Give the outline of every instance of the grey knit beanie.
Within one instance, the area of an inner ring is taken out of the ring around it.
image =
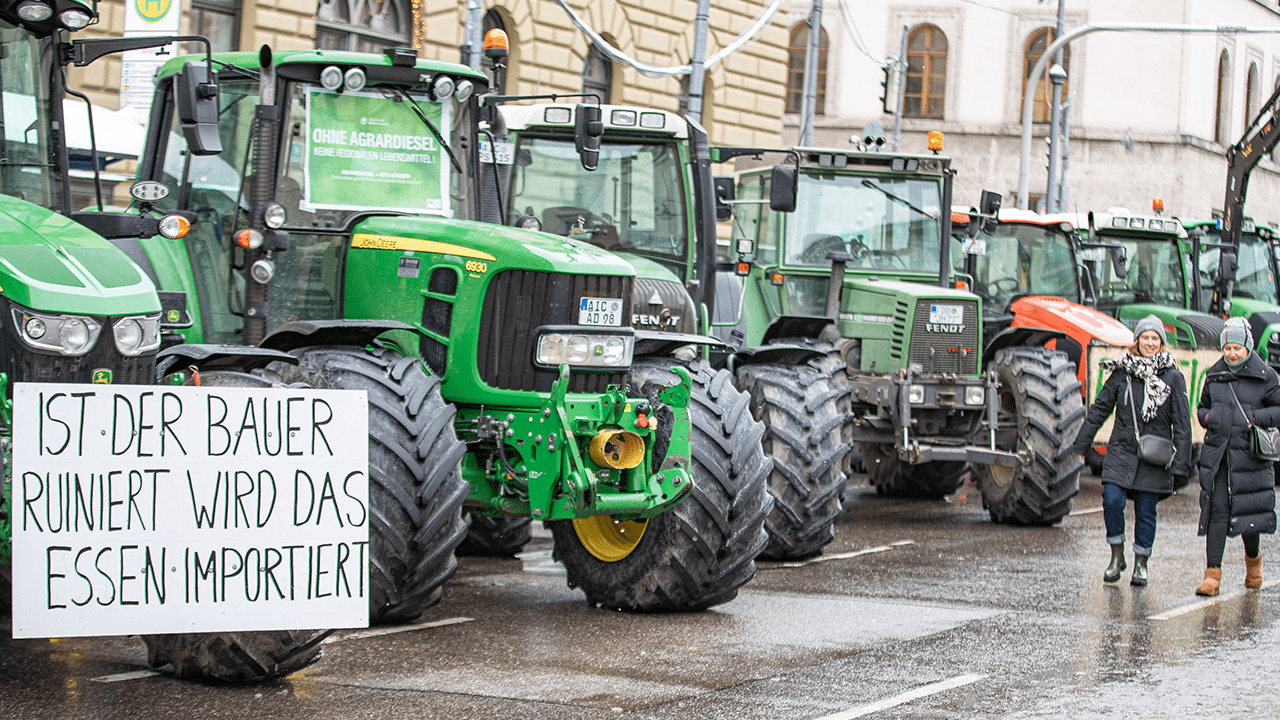
[[[1149,315],[1138,321],[1133,331],[1135,340],[1144,332],[1149,330],[1156,332],[1159,336],[1163,344],[1168,345],[1168,340],[1165,328],[1161,320],[1153,315]]]
[[[1253,340],[1248,322],[1242,317],[1232,317],[1227,320],[1220,336],[1220,347],[1224,347],[1228,343],[1234,343],[1239,344],[1250,350],[1253,346]]]

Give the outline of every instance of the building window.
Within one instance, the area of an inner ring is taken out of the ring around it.
[[[788,75],[786,113],[799,113],[802,109],[804,90],[804,77],[809,31],[808,22],[797,24],[791,31],[788,56]],[[825,115],[825,89],[827,69],[828,43],[828,35],[825,29],[820,29],[817,71],[815,115]]]
[[[1028,85],[1031,80],[1030,75],[1035,65],[1043,55],[1045,50],[1056,37],[1056,31],[1052,28],[1042,28],[1032,33],[1026,44],[1024,56],[1023,89],[1024,103]],[[1035,98],[1033,106],[1033,122],[1046,123],[1051,119],[1052,87],[1043,74],[1035,82]],[[1064,46],[1062,64],[1069,76],[1070,50],[1069,46]],[[1062,84],[1062,97],[1066,99],[1069,81]]]
[[[1230,60],[1228,52],[1224,49],[1220,54],[1218,65],[1216,94],[1214,135],[1214,141],[1225,144],[1230,142],[1227,137],[1230,105]]]
[[[194,0],[189,17],[190,21],[189,34],[201,35],[209,39],[213,53],[238,50],[240,2],[236,0]],[[206,51],[203,43],[184,43],[184,52],[195,54],[202,54]]]
[[[1260,92],[1258,67],[1256,63],[1251,63],[1246,78],[1246,116],[1244,120],[1246,132],[1259,111],[1260,99]]]
[[[589,49],[584,62],[582,77],[582,93],[587,94],[595,94],[599,96],[601,105],[611,103],[612,75],[612,62],[599,50],[592,44]]]
[[[511,49],[514,43],[499,12],[495,9],[490,9],[483,16],[482,37],[486,36],[489,31],[495,29],[501,30],[508,34],[509,47],[508,56],[505,62],[506,68],[499,79],[499,84],[495,89],[498,95],[506,94],[506,78],[511,69]],[[487,56],[482,55],[481,65],[484,72],[488,77],[493,78],[494,61]]]
[[[391,47],[411,47],[411,17],[407,4],[401,0],[320,0],[316,20],[316,47],[323,50],[341,50],[380,53],[383,49]]]
[[[920,118],[943,118],[945,109],[945,92],[947,68],[947,39],[938,27],[925,24],[913,28],[908,35],[907,68],[905,91],[904,116]]]

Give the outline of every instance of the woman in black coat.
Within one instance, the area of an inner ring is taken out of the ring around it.
[[[1230,318],[1221,334],[1223,357],[1208,370],[1197,414],[1199,421],[1206,430],[1199,466],[1201,509],[1198,534],[1206,536],[1206,568],[1204,580],[1195,590],[1197,595],[1216,596],[1221,585],[1221,567],[1226,536],[1242,536],[1245,551],[1246,587],[1261,588],[1262,578],[1259,536],[1276,532],[1274,474],[1271,462],[1255,458],[1252,453],[1252,426],[1275,427],[1280,423],[1280,378],[1251,348],[1253,343],[1247,322],[1240,318]]]
[[[1184,378],[1170,354],[1164,351],[1167,340],[1163,324],[1152,315],[1140,320],[1135,329],[1136,341],[1127,354],[1118,360],[1104,361],[1103,366],[1114,369],[1090,408],[1072,447],[1073,451],[1082,454],[1088,451],[1099,428],[1114,411],[1115,418],[1102,469],[1104,520],[1112,557],[1102,579],[1108,583],[1117,581],[1126,566],[1124,555],[1125,523],[1124,513],[1128,498],[1133,498],[1135,511],[1134,548],[1135,561],[1131,584],[1141,586],[1148,582],[1148,561],[1155,538],[1157,501],[1174,494],[1175,476],[1188,476],[1190,469],[1191,442],[1189,405]],[[1171,440],[1175,451],[1169,466],[1155,465],[1139,458],[1135,430],[1141,436],[1157,436]]]

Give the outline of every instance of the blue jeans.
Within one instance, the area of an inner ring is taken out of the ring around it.
[[[1140,556],[1150,556],[1156,532],[1156,508],[1158,496],[1154,493],[1138,492],[1132,492],[1135,511],[1134,554]],[[1125,537],[1125,507],[1129,492],[1119,486],[1109,483],[1103,483],[1103,512],[1108,544],[1115,545],[1123,545]]]

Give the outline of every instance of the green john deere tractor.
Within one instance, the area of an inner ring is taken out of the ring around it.
[[[487,128],[499,152],[490,154],[481,211],[485,220],[579,238],[624,257],[638,272],[631,299],[631,323],[636,329],[672,333],[710,332],[738,321],[718,321],[725,289],[718,279],[715,198],[707,134],[696,122],[656,109],[610,105],[600,108],[601,139],[596,169],[586,170],[578,161],[576,142],[585,104],[507,104],[489,111]],[[726,354],[724,347],[707,349],[722,378],[750,396],[750,413],[765,425],[764,450],[775,462],[767,484],[775,503],[766,523],[769,539],[764,558],[793,559],[814,555],[832,540],[848,471],[846,460],[850,444],[841,434],[848,403],[841,366],[819,367],[828,357],[806,343],[777,343],[769,352]]]
[[[1280,367],[1280,260],[1277,239],[1280,235],[1274,228],[1244,220],[1238,247],[1230,249],[1237,267],[1231,283],[1231,300],[1227,315],[1231,317],[1244,317],[1249,321],[1259,355],[1274,367]],[[1199,270],[1197,286],[1193,290],[1193,305],[1199,310],[1210,312],[1221,277],[1220,264],[1223,248],[1218,220],[1185,220],[1181,222],[1191,236],[1196,266]]]
[[[556,556],[592,605],[631,610],[695,610],[727,601],[753,576],[770,502],[763,483],[769,467],[744,404],[704,363],[673,363],[664,351],[690,339],[657,337],[629,327],[635,273],[626,262],[596,246],[479,222],[479,99],[486,77],[461,65],[421,60],[410,49],[390,49],[381,55],[314,51],[272,53],[214,55],[221,100],[218,130],[225,151],[218,157],[193,156],[177,131],[180,58],[161,69],[140,177],[181,187],[168,203],[202,220],[183,248],[145,241],[138,246],[161,287],[187,291],[193,310],[188,340],[235,344],[290,356],[258,372],[272,380],[368,390],[371,408],[371,502],[386,511],[386,525],[373,524],[371,540],[404,549],[395,563],[371,570],[387,587],[370,618],[384,622],[412,618],[439,597],[439,586],[454,569],[453,550],[465,537],[482,551],[512,551],[526,540],[529,518],[545,521],[554,535]],[[176,349],[172,369],[202,363]]]
[[[1090,243],[1121,247],[1120,253],[1104,254],[1099,248],[1092,257],[1082,257],[1084,265],[1096,283],[1096,308],[1113,316],[1132,328],[1143,316],[1154,315],[1162,320],[1174,348],[1216,351],[1223,323],[1222,319],[1194,309],[1193,250],[1192,243],[1181,222],[1175,219],[1136,214],[1118,210],[1106,213],[1087,213],[1077,225]]]
[[[1056,523],[1067,514],[1084,464],[1067,450],[1085,414],[1074,366],[1066,355],[1043,346],[1060,332],[1043,328],[1012,328],[983,343],[983,313],[979,296],[953,288],[950,252],[952,175],[949,157],[797,147],[792,164],[743,172],[737,187],[734,249],[741,279],[738,333],[745,347],[766,350],[780,338],[829,338],[847,370],[852,438],[858,443],[870,482],[879,493],[937,498],[957,490],[971,466],[992,520],[1028,524]],[[976,230],[994,224],[1000,197],[985,192]],[[774,212],[794,204],[793,213]]]
[[[70,40],[69,33],[84,28],[98,17],[93,5],[60,0],[29,9],[19,2],[0,2],[0,85],[4,98],[0,122],[4,143],[0,172],[0,475],[0,605],[9,613],[11,596],[11,481],[9,468],[14,382],[112,383],[153,383],[157,355],[165,329],[161,309],[181,314],[181,296],[157,293],[154,284],[106,238],[165,235],[157,240],[168,243],[185,232],[185,218],[157,216],[148,203],[138,201],[138,212],[72,211],[71,169],[65,132],[67,112],[88,112],[84,96],[65,86],[66,65],[87,65],[103,55],[128,48],[166,45],[172,38],[122,41],[116,39]]]

